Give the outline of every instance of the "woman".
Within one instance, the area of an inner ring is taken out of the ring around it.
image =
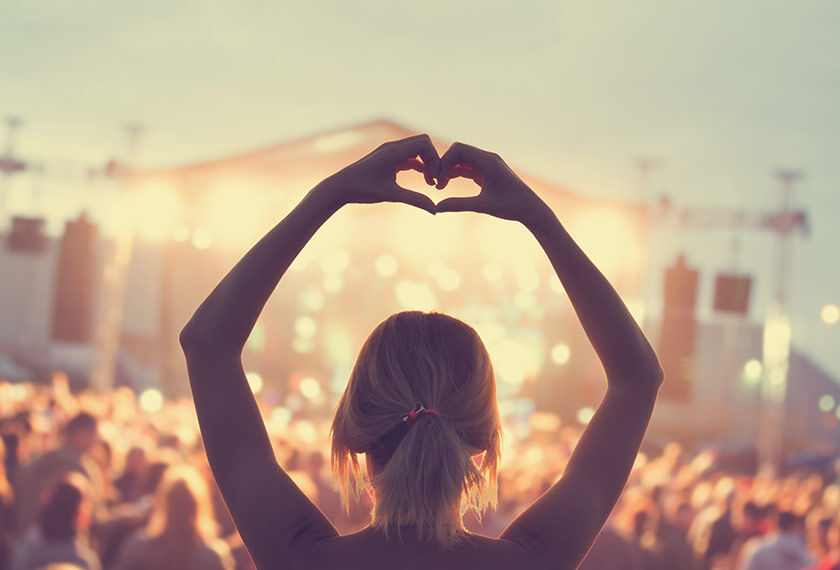
[[[118,570],[140,570],[153,568],[157,570],[227,570],[232,568],[232,560],[226,545],[217,539],[217,530],[206,482],[195,469],[185,465],[169,469],[165,475],[158,493],[154,510],[144,535],[131,540],[124,545],[115,567]]]
[[[200,306],[181,334],[196,408],[211,467],[243,539],[259,568],[484,568],[575,568],[584,556],[621,493],[649,420],[663,374],[654,352],[612,287],[574,242],[545,203],[495,154],[456,142],[441,158],[427,135],[422,135],[384,144],[365,157],[319,183],[301,203],[247,253]],[[373,525],[359,532],[341,537],[326,517],[307,499],[278,464],[242,368],[241,351],[267,299],[302,248],[328,218],[347,203],[404,202],[432,213],[473,211],[521,223],[535,236],[553,265],[606,372],[609,389],[568,463],[562,478],[494,539],[468,534],[459,523],[462,504],[480,508],[492,502],[499,448],[499,421],[490,359],[475,332],[462,322],[440,314],[400,313],[383,322],[364,344],[333,423],[333,466],[342,481],[368,473],[374,499]],[[409,168],[423,173],[427,183],[443,190],[452,177],[470,177],[482,189],[476,197],[446,199],[436,205],[426,196],[397,186],[395,173]],[[362,469],[355,457],[365,452],[366,464]],[[482,453],[480,465],[470,458]]]

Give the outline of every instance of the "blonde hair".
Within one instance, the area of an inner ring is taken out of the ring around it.
[[[459,320],[443,314],[411,311],[393,314],[374,330],[363,345],[333,419],[331,464],[345,504],[371,486],[374,491],[373,525],[387,533],[409,526],[415,528],[419,537],[431,539],[445,546],[452,546],[465,536],[462,520],[462,508],[471,508],[479,519],[486,508],[497,504],[497,468],[499,460],[501,432],[493,369],[485,347],[473,328]],[[413,421],[401,421],[418,401],[439,414],[422,414]],[[358,454],[364,454],[374,478],[369,482],[359,463]],[[472,457],[483,454],[479,465]]]
[[[198,470],[189,465],[185,464],[167,469],[157,493],[155,507],[145,531],[155,546],[146,553],[148,566],[160,569],[178,569],[187,567],[189,558],[200,544],[209,542],[217,536],[218,527],[214,518],[207,481]]]

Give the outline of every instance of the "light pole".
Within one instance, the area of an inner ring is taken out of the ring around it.
[[[795,213],[791,208],[793,186],[803,178],[803,173],[797,170],[781,169],[774,173],[781,186],[781,207],[772,221],[772,230],[776,233],[775,286],[773,297],[768,307],[764,328],[762,349],[763,357],[763,373],[761,385],[761,404],[757,443],[760,469],[774,474],[779,469],[784,443],[785,406],[791,339],[791,328],[788,312],[788,297],[790,276],[791,248],[790,236],[797,227]]]
[[[127,222],[124,226],[116,228],[112,247],[105,265],[104,270],[100,310],[96,328],[94,361],[90,379],[91,387],[98,392],[109,391],[113,386],[116,369],[116,358],[120,345],[128,268],[132,253],[134,233],[134,222]],[[135,161],[141,135],[145,128],[139,123],[128,123],[124,127],[127,138],[127,165],[128,169]],[[118,199],[123,199],[130,190],[129,184],[124,178]]]
[[[8,116],[5,120],[7,131],[6,149],[4,153],[0,158],[0,187],[0,224],[2,224],[2,217],[5,215],[8,180],[15,173],[25,170],[27,166],[26,162],[15,158],[14,147],[16,133],[23,123],[22,118],[15,116]]]
[[[655,236],[653,236],[655,219],[660,213],[654,210],[655,206],[651,196],[650,184],[653,171],[661,166],[660,160],[645,156],[639,156],[634,162],[638,176],[638,190],[645,218],[644,235],[642,242],[642,250],[640,264],[642,268],[634,285],[636,289],[633,293],[637,299],[636,313],[642,327],[646,326],[645,320],[650,317],[649,302],[652,275],[648,269],[652,266],[657,254]]]

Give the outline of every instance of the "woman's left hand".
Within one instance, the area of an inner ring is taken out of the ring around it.
[[[329,177],[318,185],[317,190],[329,197],[330,201],[338,206],[351,203],[401,202],[415,206],[433,214],[436,213],[435,204],[428,196],[399,186],[396,181],[397,172],[405,170],[415,170],[424,174],[427,184],[434,186],[438,167],[439,156],[427,133],[404,139],[385,143],[366,156]]]

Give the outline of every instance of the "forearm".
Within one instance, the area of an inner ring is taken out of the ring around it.
[[[571,302],[585,332],[604,367],[610,385],[614,386],[651,380],[656,387],[661,380],[661,370],[655,353],[641,330],[612,286],[576,243],[548,207],[524,223],[538,241],[547,255]]]
[[[231,270],[199,307],[181,334],[183,344],[199,343],[213,346],[217,350],[241,352],[265,304],[285,272],[309,240],[325,221],[338,209],[339,205],[316,187],[279,223],[262,238]]]

